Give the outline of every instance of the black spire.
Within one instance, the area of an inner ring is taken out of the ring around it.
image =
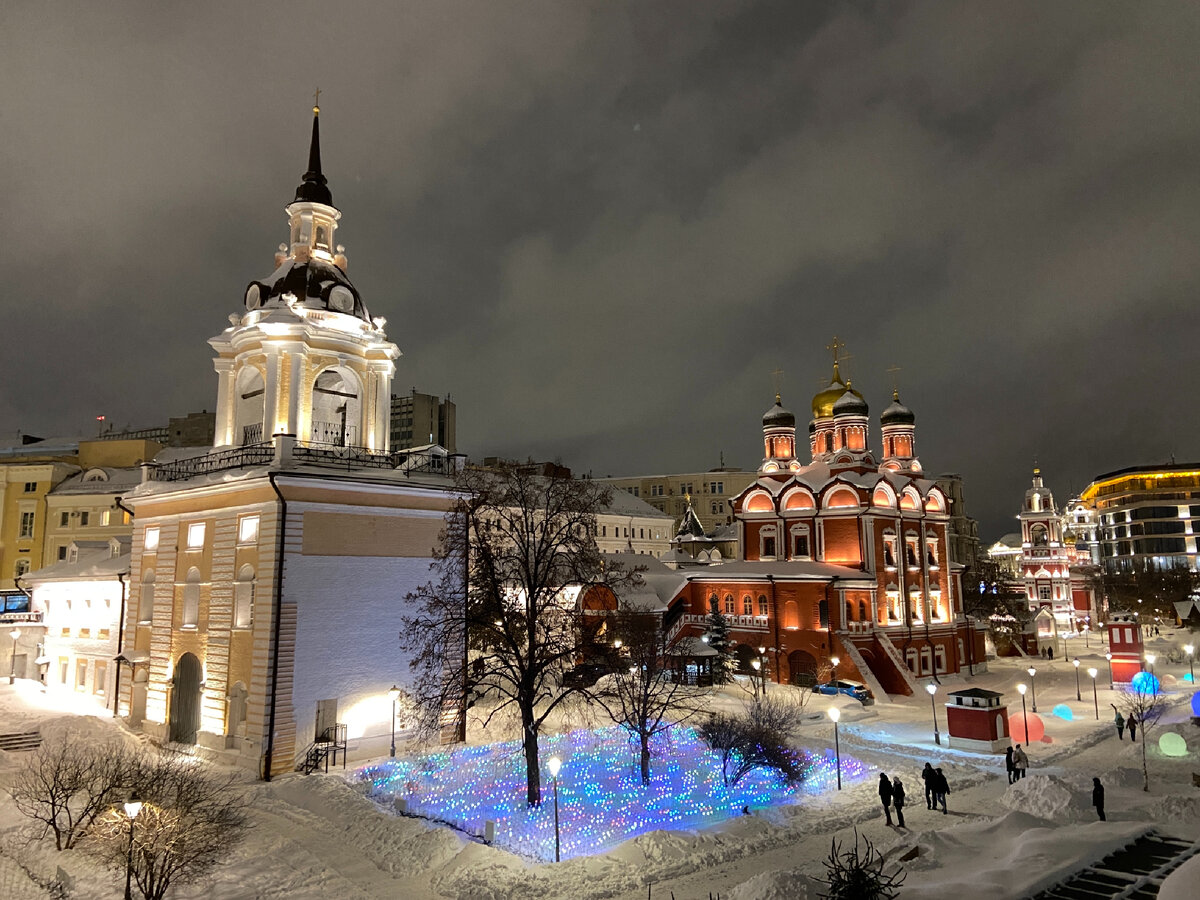
[[[314,105],[313,110],[314,116],[308,166],[308,171],[304,174],[302,182],[296,192],[295,201],[314,202],[332,206],[332,196],[325,177],[322,173],[319,140],[319,106]]]

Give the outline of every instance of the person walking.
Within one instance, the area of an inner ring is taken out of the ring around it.
[[[1008,784],[1011,785],[1015,779],[1014,777],[1015,773],[1013,747],[1010,745],[1005,752],[1005,762]]]
[[[1116,728],[1119,740],[1123,740],[1123,735],[1126,724],[1126,722],[1124,718],[1114,705],[1113,707],[1115,712],[1114,724]]]
[[[1135,714],[1131,713],[1127,719],[1126,724],[1130,734],[1131,741],[1136,742],[1136,730],[1139,723]]]
[[[892,785],[886,774],[881,772],[879,782],[878,792],[885,814],[887,825],[892,825],[891,810],[891,806],[893,798],[893,790]]]
[[[933,790],[933,778],[935,774],[933,768],[930,763],[926,762],[922,772],[922,779],[924,783],[925,795],[928,810],[934,809]]]
[[[935,769],[934,780],[934,809],[940,802],[943,814],[947,814],[946,797],[949,791],[949,787],[948,782],[941,768]]]
[[[1026,772],[1028,765],[1028,757],[1019,743],[1013,751],[1013,759],[1015,775],[1014,781],[1018,781],[1026,776]]]
[[[1106,821],[1104,805],[1104,788],[1099,777],[1093,777],[1092,803],[1096,810],[1100,821]]]
[[[903,813],[903,809],[906,797],[903,785],[899,775],[893,779],[892,788],[892,792],[893,802],[897,817],[897,826],[900,828],[906,828]]]

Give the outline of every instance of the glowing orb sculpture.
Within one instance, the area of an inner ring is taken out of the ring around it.
[[[1194,680],[1192,675],[1190,672],[1184,674],[1181,679],[1183,682],[1192,683]]]
[[[1010,736],[1015,743],[1026,744],[1041,741],[1045,735],[1045,728],[1042,719],[1036,714],[1029,714],[1027,728],[1022,714],[1010,716],[1009,723]]]
[[[1073,714],[1069,706],[1065,704],[1057,704],[1052,710],[1053,715],[1065,721],[1073,721]]]
[[[1137,693],[1145,695],[1154,695],[1161,692],[1161,684],[1158,678],[1148,671],[1142,671],[1134,675],[1131,682],[1131,689]]]
[[[1193,715],[1200,717],[1200,690],[1193,695],[1191,706]]]
[[[1179,734],[1172,732],[1166,732],[1159,737],[1159,749],[1165,756],[1174,757],[1179,757],[1186,756],[1188,752],[1186,740]]]

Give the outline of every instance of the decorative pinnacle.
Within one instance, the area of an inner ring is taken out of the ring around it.
[[[313,111],[314,115],[319,115],[320,108],[319,107],[319,95],[321,91],[319,87],[317,87],[314,94],[314,104]]]

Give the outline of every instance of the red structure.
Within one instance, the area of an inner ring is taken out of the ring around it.
[[[1112,655],[1111,666],[1113,683],[1130,683],[1135,675],[1143,669],[1143,659],[1144,647],[1140,625],[1135,614],[1118,613],[1110,616],[1107,626],[1109,639],[1109,648]]]
[[[1001,704],[1002,693],[978,688],[972,688],[949,693],[951,701],[946,703],[946,710],[950,746],[954,748],[987,752],[1001,752],[1011,744],[1009,729],[1007,706]]]

